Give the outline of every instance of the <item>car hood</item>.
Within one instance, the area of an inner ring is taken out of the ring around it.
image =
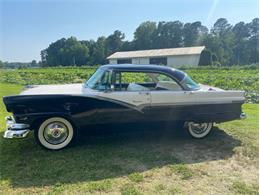
[[[51,94],[82,94],[82,88],[83,84],[66,84],[62,85],[36,85],[28,86],[19,94],[22,95],[34,95]]]

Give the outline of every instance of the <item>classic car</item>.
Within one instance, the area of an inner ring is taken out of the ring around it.
[[[191,136],[195,138],[203,138],[208,135],[212,128],[214,123],[218,123],[247,117],[242,111],[241,107],[245,100],[244,91],[224,90],[215,87],[199,84],[194,81],[184,72],[170,67],[155,65],[143,65],[119,64],[117,65],[106,65],[100,66],[92,76],[83,84],[49,85],[44,85],[32,86],[22,91],[20,95],[3,97],[4,103],[8,112],[12,112],[13,116],[6,117],[7,128],[4,134],[4,138],[21,138],[26,137],[29,132],[33,129],[35,138],[40,145],[48,149],[55,150],[61,149],[69,145],[75,138],[76,133],[80,130],[87,131],[91,125],[105,124],[147,122],[180,122]]]

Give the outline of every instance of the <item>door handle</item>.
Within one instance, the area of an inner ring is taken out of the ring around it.
[[[191,95],[195,93],[192,91],[186,91],[183,93],[188,94],[190,94]]]
[[[142,95],[149,95],[150,93],[151,92],[144,91],[140,91],[139,94]]]
[[[133,103],[140,103],[144,101],[138,100],[133,100]]]

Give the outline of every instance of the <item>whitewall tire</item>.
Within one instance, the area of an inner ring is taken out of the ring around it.
[[[64,118],[60,117],[54,117],[47,119],[41,123],[38,130],[35,132],[35,136],[38,142],[44,147],[51,150],[57,150],[62,149],[69,145],[72,141],[75,133],[73,127],[69,121]]]
[[[212,122],[208,123],[200,123],[190,122],[186,122],[185,126],[187,127],[188,132],[193,138],[197,138],[198,139],[206,137],[210,132],[211,131],[213,127],[213,123]]]

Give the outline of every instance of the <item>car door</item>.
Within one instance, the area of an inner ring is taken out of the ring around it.
[[[166,75],[161,74],[157,74],[157,84],[155,90],[151,90],[151,103],[150,114],[151,118],[155,119],[158,121],[171,121],[180,120],[185,117],[187,116],[185,116],[189,111],[190,107],[189,106],[195,96],[194,97],[194,92],[190,91],[185,91],[179,83],[177,82],[172,78]]]
[[[136,83],[141,80],[138,78],[138,74],[134,73],[135,75],[135,79],[131,79],[129,80],[131,73],[128,72],[126,73],[128,78],[124,78],[121,72],[117,72],[117,75],[120,75],[120,79],[115,77],[112,86],[112,90],[102,91],[98,92],[97,95],[107,101],[107,105],[106,112],[109,113],[107,117],[111,118],[111,122],[115,120],[114,122],[139,122],[148,120],[149,118],[148,116],[151,103],[151,94],[149,89]],[[114,86],[124,85],[124,87],[116,87]],[[102,114],[105,116],[105,113]]]
[[[185,118],[187,118],[186,115],[193,111],[190,109],[192,105],[191,103],[193,98],[195,97],[193,92],[189,91],[151,91],[151,118],[157,118],[158,121],[172,121],[181,120]]]

